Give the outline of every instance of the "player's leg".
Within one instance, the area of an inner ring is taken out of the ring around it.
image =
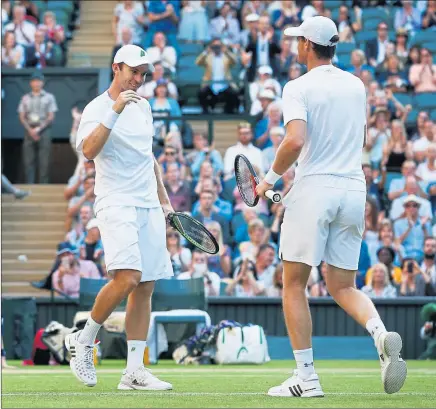
[[[361,325],[366,328],[373,338],[379,354],[382,368],[382,377],[384,388],[387,393],[393,393],[398,391],[404,383],[407,371],[405,362],[399,357],[402,346],[401,338],[399,334],[387,331],[372,301],[363,293],[355,288],[355,277],[360,253],[361,239],[364,227],[364,214],[365,192],[348,191],[345,196],[342,207],[337,217],[330,227],[330,232],[326,247],[325,260],[328,265],[326,281],[329,293],[344,310]]]
[[[77,378],[88,386],[93,386],[98,382],[93,361],[93,350],[96,336],[103,323],[120,303],[134,290],[141,280],[142,261],[138,241],[139,225],[137,221],[136,209],[132,207],[115,206],[103,209],[96,214],[105,251],[105,258],[107,269],[114,278],[103,287],[97,296],[89,318],[84,329],[75,333],[68,335],[65,340],[66,347],[71,353],[70,367]]]
[[[155,280],[172,276],[172,271],[166,247],[166,225],[164,216],[161,208],[154,209],[138,209],[140,225],[139,236],[139,243],[143,268],[141,282],[129,296],[126,312],[126,328],[128,348],[127,366],[121,378],[118,389],[127,390],[135,389],[144,390],[167,390],[172,389],[172,385],[159,379],[153,375],[143,366],[143,357],[150,323],[151,309],[151,300]]]

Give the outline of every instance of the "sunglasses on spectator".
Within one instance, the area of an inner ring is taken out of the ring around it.
[[[174,151],[167,151],[166,150],[165,155],[173,156],[176,155],[176,152]]]
[[[168,232],[167,237],[178,237],[178,234],[176,233],[169,233]]]
[[[420,206],[416,203],[409,203],[405,205],[406,208],[410,208],[411,207],[416,208]]]

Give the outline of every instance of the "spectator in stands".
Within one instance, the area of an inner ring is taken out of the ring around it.
[[[322,16],[330,18],[331,14],[330,10],[326,9],[324,4],[324,0],[311,0],[309,4],[304,7],[302,11],[301,20],[304,21],[308,18],[310,17],[317,16]]]
[[[420,187],[415,176],[407,176],[403,195],[393,200],[392,203],[390,213],[390,219],[395,220],[405,215],[404,205],[405,201],[407,201],[410,195],[418,195]],[[426,198],[420,197],[419,200],[419,217],[425,217],[428,219],[432,219],[432,210],[430,201]]]
[[[389,275],[387,267],[383,263],[379,263],[372,267],[372,277],[370,281],[370,285],[366,285],[361,289],[365,294],[372,298],[395,298],[397,295],[397,289],[390,284]]]
[[[188,0],[184,2],[184,6],[181,15],[181,19],[178,38],[183,41],[189,42],[193,42],[201,44],[209,40],[208,19],[206,10],[207,4],[207,0]]]
[[[224,168],[223,161],[222,157],[219,151],[210,146],[208,139],[205,134],[199,132],[195,132],[193,138],[193,142],[194,148],[186,157],[186,163],[190,168],[193,179],[196,180],[199,178],[201,165],[204,161],[209,160],[213,168],[213,172],[216,176],[222,174]]]
[[[55,44],[52,40],[47,40],[45,34],[42,30],[38,29],[35,33],[35,40],[34,44],[26,48],[26,67],[36,67],[34,68],[42,69],[48,66],[60,66],[62,62],[62,50],[59,45]]]
[[[275,267],[274,263],[276,256],[276,248],[271,244],[267,243],[260,246],[256,256],[255,263],[256,270],[258,278],[258,282],[263,283],[264,288],[267,289],[273,286],[273,279],[275,271]]]
[[[4,36],[3,40],[2,49],[2,67],[14,68],[19,69],[24,67],[25,61],[25,48],[21,45],[16,42],[15,37],[15,33],[12,31],[7,31]]]
[[[240,212],[244,212],[248,207],[242,199],[239,189],[236,186],[233,191],[233,199],[234,205],[235,219],[240,218]],[[268,203],[264,198],[260,198],[258,203],[255,208],[256,217],[259,217],[266,222],[268,221],[269,212]],[[244,240],[248,240],[248,232],[247,225],[244,225],[244,230],[238,234],[240,234],[244,231]],[[261,173],[257,171],[258,176]],[[232,221],[233,224],[236,221]],[[247,223],[249,222],[247,219]],[[237,236],[238,232],[236,232]]]
[[[407,195],[405,191],[406,178],[409,176],[413,176],[416,177],[416,165],[414,161],[407,160],[403,163],[401,171],[403,177],[394,179],[391,183],[389,187],[388,195],[388,199],[391,201],[405,194]],[[427,198],[425,191],[426,183],[419,182],[418,185],[419,189],[417,195],[422,198]]]
[[[84,205],[80,208],[79,215],[79,222],[75,224],[72,230],[69,231],[66,236],[66,240],[72,245],[77,248],[79,248],[81,244],[84,240],[86,235],[87,227],[89,222],[93,216],[93,211],[90,205]]]
[[[255,219],[250,221],[248,225],[248,229],[249,241],[245,241],[240,243],[238,247],[240,256],[241,255],[243,259],[245,254],[250,254],[254,260],[262,244],[267,244],[269,236],[269,232],[266,228],[263,221],[260,219]]]
[[[251,105],[250,111],[250,115],[254,116],[256,124],[262,119],[266,118],[268,110],[269,105],[274,101],[281,101],[276,95],[274,89],[263,88],[258,94],[256,98]]]
[[[362,165],[362,167],[365,178],[367,190],[367,194],[374,200],[376,204],[378,209],[382,209],[382,202],[383,186],[381,180],[375,181],[374,173],[377,172],[371,168],[370,164],[367,163]]]
[[[402,165],[407,160],[413,160],[413,152],[412,143],[407,140],[406,130],[403,122],[399,120],[393,120],[391,124],[391,136],[383,146],[383,154],[382,167],[385,167],[387,172],[401,172]]]
[[[25,20],[26,12],[25,6],[18,5],[14,5],[13,10],[13,20],[4,27],[5,31],[13,31],[15,34],[16,43],[26,46],[32,45],[35,39],[35,33],[36,29],[35,25],[30,22]]]
[[[244,1],[244,2],[241,13],[242,17],[241,21],[243,22],[244,26],[244,28],[247,28],[247,19],[246,21],[247,16],[251,14],[255,14],[259,16],[263,15],[266,10],[266,3],[260,0],[246,0],[248,1]]]
[[[234,48],[238,48],[239,44],[240,28],[238,20],[234,17],[231,11],[231,7],[228,3],[224,3],[220,10],[219,15],[211,20],[209,25],[210,33],[210,38],[215,39],[221,38],[223,44],[229,47]]]
[[[403,28],[399,28],[396,32],[395,49],[395,53],[398,58],[403,66],[407,66],[406,65],[408,59],[408,55],[409,53],[407,44],[408,42],[408,35],[407,30]]]
[[[221,183],[218,175],[214,175],[214,169],[211,162],[209,160],[205,160],[200,166],[200,170],[197,178],[193,178],[194,193],[198,196],[203,189],[204,191],[204,184],[211,186],[211,181],[213,185],[211,190],[215,190],[215,184],[217,187],[217,193],[219,194],[221,191]],[[208,190],[210,189],[205,189]]]
[[[274,92],[276,96],[281,94],[282,89],[280,84],[277,80],[273,78],[273,69],[269,66],[260,66],[258,69],[258,77],[255,82],[252,82],[249,87],[249,92],[251,101],[254,102],[258,96],[259,92],[268,87],[274,87]]]
[[[426,120],[430,118],[429,117],[428,113],[425,111],[420,111],[418,114],[416,122],[415,132],[410,139],[413,141],[417,140],[421,138],[425,138],[425,134],[424,127]]]
[[[186,174],[186,171],[184,159],[182,152],[174,145],[166,144],[163,153],[158,157],[157,161],[161,166],[164,175],[167,171],[167,167],[171,164],[175,164],[179,167],[180,173],[181,178],[184,178]]]
[[[224,159],[224,169],[225,179],[230,179],[234,174],[234,161],[237,154],[244,154],[248,158],[251,163],[259,169],[263,169],[262,155],[262,151],[252,144],[253,134],[251,126],[248,122],[243,122],[238,125],[238,144],[229,147],[226,151]]]
[[[65,36],[64,27],[56,22],[56,15],[51,11],[46,11],[43,16],[43,23],[38,26],[38,29],[44,32],[47,40],[49,40],[59,45],[65,42]]]
[[[219,102],[224,102],[224,109],[226,113],[231,114],[235,112],[239,105],[238,93],[235,84],[232,83],[232,77],[231,68],[236,64],[237,60],[236,56],[221,42],[220,38],[213,38],[208,46],[197,58],[195,62],[196,64],[205,68],[204,75],[202,81],[204,82],[198,94],[200,104],[204,113],[209,113],[210,108],[214,109],[215,105]],[[204,84],[211,81],[211,84]]]
[[[217,221],[212,221],[207,223],[205,227],[210,231],[217,241],[219,248],[219,253],[215,255],[207,254],[208,264],[208,270],[217,274],[221,278],[225,278],[230,276],[231,272],[232,265],[231,254],[231,248],[224,243],[221,225]]]
[[[383,62],[385,58],[387,44],[389,43],[388,34],[388,25],[384,22],[380,22],[377,27],[377,38],[370,40],[366,42],[366,56],[369,63],[372,67],[375,67]]]
[[[278,127],[283,127],[282,112],[281,106],[276,102],[272,102],[268,107],[268,113],[267,117],[263,119],[256,124],[255,131],[255,142],[256,146],[263,150],[264,149],[273,145],[270,136],[271,129]]]
[[[259,15],[253,13],[246,16],[245,20],[246,24],[246,28],[240,32],[240,47],[245,50],[249,43],[256,40],[257,36],[258,29]]]
[[[38,156],[38,168],[39,172],[38,179],[39,183],[49,183],[49,167],[51,148],[51,124],[55,117],[55,113],[58,110],[55,97],[43,89],[44,85],[44,76],[41,72],[36,72],[31,75],[30,84],[31,91],[22,97],[18,108],[19,118],[26,132],[24,137],[23,148],[23,152],[26,183],[31,184],[35,183],[36,163],[36,156]]]
[[[311,285],[310,290],[310,296],[313,297],[324,297],[329,296],[326,283],[327,271],[327,266],[326,262],[323,261],[319,267],[318,266],[319,273],[320,271],[320,276],[318,281]]]
[[[231,242],[230,238],[229,227],[229,223],[224,217],[220,215],[215,207],[214,203],[216,199],[216,195],[214,191],[208,190],[203,190],[199,196],[199,206],[198,211],[192,214],[193,217],[199,221],[204,224],[210,221],[217,221],[222,227],[224,243],[228,244]]]
[[[432,142],[428,146],[426,150],[425,157],[425,162],[419,164],[416,171],[416,176],[421,180],[428,183],[431,182],[436,182],[436,143]]]
[[[263,295],[265,291],[263,284],[257,280],[257,274],[253,260],[248,257],[243,259],[235,271],[236,278],[230,283],[226,289],[226,294],[238,297],[251,297],[256,296]]]
[[[277,150],[285,135],[285,130],[283,126],[277,126],[269,128],[269,135],[271,143],[271,146],[267,147],[262,151],[263,159],[263,169],[266,174],[271,167],[275,157]]]
[[[421,47],[419,45],[415,45],[411,47],[410,47],[406,64],[406,65],[410,70],[410,67],[414,64],[419,64],[420,62],[420,51]]]
[[[185,180],[181,178],[180,166],[176,163],[171,163],[166,166],[165,181],[165,186],[171,203],[175,211],[182,212],[189,212],[191,209],[191,189],[189,183]]]
[[[424,242],[424,259],[422,263],[420,268],[430,277],[432,286],[436,291],[436,267],[435,263],[436,249],[436,239],[433,237],[427,237]]]
[[[365,54],[362,50],[358,49],[356,49],[352,51],[351,56],[351,66],[347,68],[347,70],[356,76],[360,76],[363,70],[367,70],[372,68],[371,67],[367,65]]]
[[[80,196],[84,194],[84,190],[83,183],[87,176],[95,176],[95,165],[94,161],[86,159],[83,164],[78,173],[73,175],[68,181],[67,186],[64,191],[64,199],[69,200],[75,196]]]
[[[433,64],[431,51],[425,47],[420,50],[420,64],[413,64],[410,69],[409,76],[409,81],[413,85],[415,93],[428,92],[436,92],[436,64]]]
[[[129,26],[125,26],[120,29],[120,33],[119,34],[120,40],[116,42],[116,44],[113,49],[111,61],[113,61],[113,59],[120,48],[125,45],[134,44],[133,39],[132,30]],[[136,43],[135,44],[135,45],[140,46],[140,42]],[[153,64],[155,64],[155,61],[153,61]],[[118,38],[118,33],[117,36]]]
[[[366,144],[364,148],[370,155],[371,166],[376,169],[380,166],[383,156],[383,147],[388,141],[391,135],[391,131],[389,128],[389,124],[387,116],[387,111],[381,108],[381,109],[376,110],[375,117],[375,126],[369,128],[367,133],[367,137]]]
[[[394,260],[397,255],[393,247],[389,246],[383,246],[377,249],[376,256],[377,256],[376,265],[379,263],[383,264],[387,268],[388,278],[389,282],[395,285],[401,283],[401,269],[393,264]],[[367,286],[371,283],[373,276],[375,266],[373,265],[366,273],[365,279],[365,283]],[[388,226],[387,224],[384,226]]]
[[[345,5],[339,6],[339,13],[338,20],[335,22],[337,26],[339,34],[339,42],[355,42],[354,35],[356,32],[360,31],[361,28],[360,15],[355,17],[357,17],[356,21],[353,22],[349,13],[349,8]]]
[[[427,6],[426,10],[422,13],[422,28],[423,30],[428,29],[432,27],[434,28],[436,25],[436,1],[434,0],[428,0],[427,2]]]
[[[269,297],[282,297],[283,289],[283,267],[282,263],[279,263],[275,268],[272,285],[268,288],[266,288],[266,293],[265,295]]]
[[[139,95],[147,99],[150,99],[154,97],[157,84],[157,82],[164,79],[164,68],[161,62],[154,62],[154,71],[152,74],[152,80],[144,83],[137,91],[138,95]],[[174,100],[178,100],[178,91],[176,85],[171,81],[167,80],[168,96]]]
[[[1,177],[1,193],[4,194],[12,194],[17,199],[23,199],[31,194],[31,192],[29,191],[22,190],[18,188],[17,188],[10,182],[6,176],[2,174]]]
[[[217,213],[228,221],[232,219],[233,212],[233,208],[230,202],[219,197],[221,191],[221,187],[219,179],[207,178],[199,182],[201,185],[201,190],[199,195],[201,195],[201,191],[205,190],[208,191],[212,191],[214,194],[214,199],[213,206],[214,204],[214,209]],[[197,214],[200,208],[200,201],[198,201],[193,204],[192,213]]]
[[[290,81],[292,81],[300,77],[303,73],[303,69],[301,65],[297,63],[293,63],[289,68],[288,79]]]
[[[403,92],[407,92],[408,82],[408,77],[406,72],[403,68],[397,55],[394,54],[387,56],[385,61],[377,75],[378,80],[383,87],[389,87],[392,92],[398,93]]]
[[[199,250],[195,249],[192,254],[192,261],[188,271],[183,272],[177,276],[177,279],[182,279],[182,280],[199,278],[204,277],[205,293],[206,297],[213,296],[218,296],[220,293],[220,286],[221,280],[218,274],[215,273],[208,270],[207,258],[207,254]]]
[[[288,80],[289,68],[296,60],[296,55],[292,52],[291,47],[292,42],[290,38],[284,37],[281,42],[281,52],[276,58],[277,60],[276,65],[278,68],[278,78],[280,83]]]
[[[397,242],[394,238],[393,226],[391,220],[385,219],[380,223],[378,241],[370,245],[368,249],[371,262],[371,266],[379,261],[383,262],[388,268],[390,273],[395,273],[395,270],[390,271],[393,267],[390,265],[400,266],[401,262],[405,255],[405,251],[403,246]],[[391,249],[394,253],[392,261],[388,262],[385,252],[379,253],[380,248],[387,248]],[[391,274],[394,279],[395,275]],[[401,281],[398,279],[398,283]],[[368,271],[367,276],[368,278]]]
[[[423,128],[423,136],[413,142],[413,149],[414,157],[417,162],[422,162],[425,157],[425,153],[428,146],[434,142],[433,122],[430,118],[424,121]]]
[[[248,82],[253,82],[258,68],[262,66],[268,66],[272,68],[273,73],[278,74],[276,59],[276,56],[282,51],[274,36],[274,30],[271,26],[269,16],[262,15],[259,19],[259,30],[257,34],[257,38],[252,40],[241,55],[241,61],[243,66],[247,67],[247,78]]]
[[[99,229],[97,219],[94,218],[89,221],[86,226],[86,234],[79,246],[80,256],[81,260],[89,260],[94,262],[98,266],[100,265],[103,254],[103,246]]]
[[[129,0],[125,0],[115,5],[114,14],[112,22],[112,32],[115,38],[115,42],[120,45],[123,41],[122,36],[123,29],[128,28],[132,35],[132,44],[140,44],[143,30],[143,25],[145,24],[144,9],[140,2]]]
[[[67,223],[68,229],[73,221],[76,222],[78,221],[78,216],[83,205],[84,206],[89,206],[93,208],[95,201],[95,195],[94,191],[95,181],[95,177],[91,175],[86,177],[83,183],[84,189],[84,194],[81,196],[76,196],[71,199],[68,206],[67,217]]]
[[[92,261],[78,259],[76,255],[76,249],[72,247],[65,247],[56,254],[60,258],[60,262],[59,266],[52,276],[52,285],[55,290],[72,298],[77,298],[80,294],[80,278],[87,278],[98,279],[101,277],[97,267]]]
[[[300,24],[300,20],[298,16],[299,11],[300,11],[294,0],[282,0],[280,7],[272,12],[272,22],[275,29],[282,30],[287,26],[297,26]]]
[[[181,241],[181,237],[179,233],[175,230],[171,228],[168,228],[166,234],[166,241],[167,247],[175,276],[177,277],[182,271],[188,270],[192,260],[192,256],[191,251],[187,248],[182,246]]]
[[[15,1],[16,4],[20,4],[21,5],[25,8],[26,20],[29,21],[34,24],[38,24],[39,20],[39,13],[37,5],[31,0],[18,0],[20,1]]]
[[[174,47],[166,45],[166,39],[165,34],[161,32],[157,32],[154,36],[153,42],[153,46],[148,48],[147,50],[151,63],[161,62],[163,67],[173,73],[175,73],[176,69],[177,59],[177,55]]]
[[[402,8],[397,10],[395,14],[394,28],[397,30],[400,28],[405,28],[409,33],[413,33],[421,28],[421,15],[419,11],[413,5],[413,0],[402,0]]]
[[[372,243],[377,241],[378,233],[378,226],[381,218],[376,202],[372,198],[367,196],[365,207],[365,230],[363,236],[366,243],[370,245]]]
[[[420,269],[418,262],[412,258],[408,258],[403,261],[402,270],[402,279],[399,294],[401,296],[436,296],[436,289],[432,283],[432,279],[428,271]]]
[[[404,216],[394,222],[394,228],[395,236],[404,247],[406,257],[410,257],[415,259],[419,262],[421,262],[423,258],[423,249],[424,239],[430,235],[431,235],[431,227],[428,217],[419,217],[419,211],[421,200],[414,195],[409,195],[406,199],[403,204],[405,211]]]
[[[177,55],[179,55],[179,46],[177,40],[178,25],[180,16],[180,1],[172,0],[154,0],[149,2],[148,11],[148,17],[150,22],[143,46],[145,49],[151,46],[153,37],[156,32],[163,32],[166,36],[169,45],[173,47],[176,51]]]

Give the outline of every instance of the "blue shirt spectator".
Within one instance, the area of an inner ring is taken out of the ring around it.
[[[413,32],[421,28],[421,14],[417,8],[413,7],[413,2],[404,2],[403,8],[397,10],[395,14],[394,28],[397,30],[400,28],[405,28],[409,32]]]
[[[366,240],[362,240],[362,242],[361,246],[358,267],[358,271],[356,277],[356,284],[357,288],[362,288],[365,284],[365,278],[367,270],[371,267],[371,263],[368,245],[365,241]]]
[[[216,208],[217,213],[224,217],[227,221],[231,221],[233,214],[233,207],[231,203],[225,200],[218,197],[217,198],[214,203],[214,205]],[[197,214],[199,212],[200,206],[200,201],[196,201],[193,206],[192,211],[193,214]]]
[[[200,176],[200,169],[203,162],[207,160],[211,162],[213,169],[215,175],[223,173],[224,167],[222,158],[220,153],[216,150],[206,150],[198,152],[193,158],[192,162],[190,166],[192,175],[195,181]]]
[[[266,117],[262,119],[256,124],[254,132],[255,140],[255,144],[259,149],[264,149],[273,145],[270,136],[270,130],[275,127],[283,127],[282,115],[282,111],[281,107],[279,103],[275,101],[270,104],[267,109],[268,113]]]

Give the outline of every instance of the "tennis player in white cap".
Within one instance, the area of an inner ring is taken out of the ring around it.
[[[90,316],[83,330],[67,336],[65,341],[67,349],[71,352],[70,367],[78,379],[88,386],[94,386],[98,382],[93,361],[93,350],[97,333],[104,322],[119,304],[128,296],[125,324],[128,348],[127,365],[117,389],[162,390],[172,389],[172,385],[160,380],[144,367],[143,360],[151,312],[151,298],[155,281],[174,275],[166,246],[166,228],[165,215],[173,211],[161,178],[160,169],[152,153],[152,141],[154,134],[153,119],[149,103],[135,92],[143,84],[146,74],[154,69],[147,54],[142,48],[134,45],[125,45],[116,53],[112,66],[114,78],[108,90],[91,101],[84,109],[78,131],[76,145],[86,158],[94,160],[96,169],[95,195],[96,199],[94,208],[104,247],[107,270],[114,277],[98,294]]]
[[[294,185],[283,201],[286,209],[282,226],[280,252],[284,267],[283,305],[286,324],[298,369],[282,385],[269,389],[270,396],[309,397],[324,396],[314,365],[311,339],[312,323],[305,290],[312,267],[324,261],[328,264],[327,285],[329,293],[342,308],[372,335],[380,357],[384,390],[388,393],[397,392],[403,385],[407,374],[406,364],[401,358],[402,341],[399,334],[387,331],[372,301],[354,286],[364,228],[364,218],[366,195],[365,181],[362,169],[362,150],[366,136],[366,96],[364,86],[360,79],[333,66],[331,61],[339,38],[337,29],[333,21],[326,17],[316,16],[305,20],[301,26],[286,29],[284,35],[298,37],[298,62],[307,65],[308,73],[286,84],[283,93],[284,123],[286,127],[286,135],[278,150],[271,168],[257,190],[259,195],[272,188],[281,176],[298,160]]]

